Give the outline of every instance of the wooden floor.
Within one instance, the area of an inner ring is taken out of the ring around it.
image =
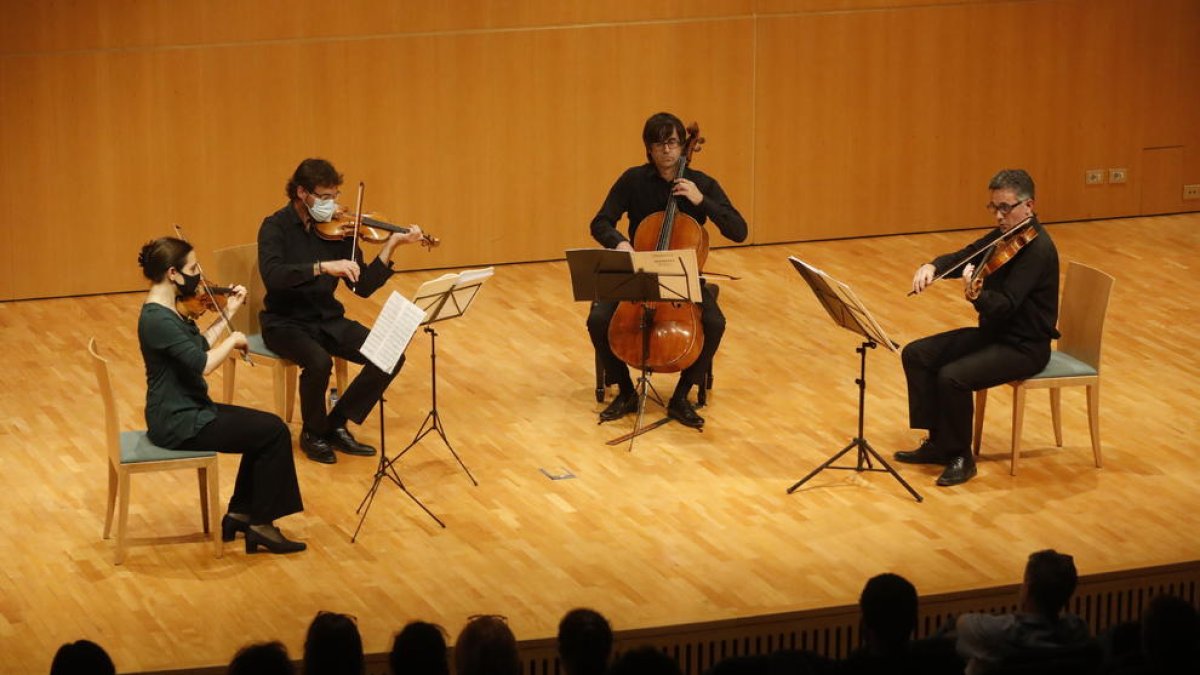
[[[584,329],[585,305],[572,303],[564,262],[501,267],[464,320],[443,324],[438,341],[439,405],[450,440],[481,483],[474,488],[435,436],[427,439],[398,465],[408,487],[449,525],[443,530],[394,487],[383,487],[357,544],[349,540],[375,461],[343,456],[331,467],[296,457],[306,510],[279,523],[311,548],[297,557],[247,556],[237,542],[218,560],[201,538],[194,476],[136,476],[129,527],[137,539],[124,566],[113,566],[112,542],[101,540],[105,487],[102,404],[84,350],[89,336],[97,336],[111,358],[125,428],[140,427],[145,383],[134,330],[141,293],[0,304],[0,672],[44,672],[59,643],[85,637],[105,645],[122,671],[225,663],[246,642],[278,638],[299,655],[307,622],[321,608],[357,614],[368,652],[386,651],[392,633],[413,617],[438,621],[454,634],[472,613],[504,613],[520,639],[549,636],[566,609],[592,605],[627,629],[853,603],[865,578],[888,569],[911,578],[923,594],[1016,582],[1029,551],[1050,546],[1074,554],[1082,574],[1199,559],[1200,466],[1196,406],[1200,398],[1200,340],[1195,331],[1200,282],[1200,214],[1050,226],[1062,258],[1098,266],[1117,277],[1103,352],[1103,470],[1093,468],[1081,390],[1064,394],[1065,448],[1054,448],[1045,395],[1031,395],[1019,475],[1008,475],[1009,393],[993,393],[978,478],[957,489],[935,488],[935,468],[900,469],[926,499],[919,505],[888,475],[826,472],[793,496],[786,488],[850,440],[856,425],[857,336],[833,326],[785,258],[794,254],[848,282],[901,343],[974,320],[955,283],[943,283],[918,298],[904,296],[916,265],[975,236],[964,232],[717,250],[708,269],[738,274],[743,280],[723,283],[722,304],[729,320],[703,434],[672,424],[640,439],[632,451],[604,444],[632,422],[596,425],[591,348]],[[878,349],[868,355],[867,438],[883,453],[913,447],[920,435],[908,429],[903,376],[897,356]],[[430,405],[428,338],[421,334],[408,349],[409,363],[391,389],[387,416],[388,446],[395,451],[414,434]],[[270,372],[239,368],[237,403],[271,409]],[[351,316],[369,322],[385,297],[350,303]],[[410,294],[431,273],[400,274],[389,287]],[[238,458],[221,458],[222,498],[230,493]],[[374,416],[357,434],[378,443],[380,425]]]

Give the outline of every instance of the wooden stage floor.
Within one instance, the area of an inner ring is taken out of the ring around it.
[[[597,426],[585,305],[572,303],[565,262],[501,266],[465,319],[440,327],[438,404],[451,441],[481,483],[474,488],[435,436],[428,438],[398,464],[407,486],[449,525],[442,530],[393,486],[383,487],[357,544],[348,541],[376,461],[343,456],[331,467],[296,458],[306,511],[280,522],[287,533],[308,542],[310,550],[294,557],[246,556],[240,540],[216,560],[200,537],[195,478],[189,474],[138,476],[133,483],[130,531],[136,539],[123,566],[113,566],[113,542],[101,540],[105,487],[102,405],[84,349],[94,335],[111,356],[124,427],[140,427],[145,378],[134,331],[141,293],[0,304],[0,539],[0,672],[45,672],[57,646],[84,637],[105,645],[122,671],[222,664],[247,642],[279,638],[298,656],[309,619],[322,608],[357,615],[368,653],[388,650],[392,633],[413,618],[437,621],[454,635],[472,613],[505,614],[520,640],[551,636],[563,612],[581,604],[602,610],[620,630],[853,604],[865,579],[884,570],[902,573],[928,594],[1017,582],[1028,552],[1050,546],[1073,554],[1083,574],[1199,559],[1196,519],[1200,506],[1196,403],[1200,398],[1199,339],[1194,330],[1200,286],[1200,214],[1051,225],[1062,258],[1098,266],[1117,277],[1106,333],[1102,401],[1103,469],[1093,468],[1081,389],[1064,394],[1065,448],[1054,448],[1045,394],[1031,394],[1019,474],[1008,475],[1010,397],[1006,389],[993,393],[978,478],[956,489],[935,488],[936,468],[902,466],[901,472],[926,498],[918,505],[889,475],[826,472],[793,496],[784,490],[852,438],[856,423],[857,336],[833,326],[785,258],[795,254],[849,283],[901,343],[974,320],[955,283],[942,283],[920,297],[904,297],[917,264],[964,243],[976,233],[959,232],[717,250],[707,267],[744,277],[722,285],[721,303],[729,320],[703,434],[672,424],[641,438],[632,451],[604,444],[632,421]],[[867,437],[884,454],[914,446],[919,434],[908,429],[903,376],[897,356],[875,349],[868,360]],[[414,434],[430,405],[428,338],[420,334],[409,349],[409,363],[391,389],[387,413],[388,444],[394,452]],[[239,367],[237,403],[271,410],[270,369]],[[385,297],[349,303],[351,316],[369,322]],[[432,272],[400,274],[389,287],[409,294]],[[237,457],[221,458],[222,498],[231,492]],[[377,443],[379,420],[374,416],[357,433]],[[675,380],[658,375],[660,390]]]

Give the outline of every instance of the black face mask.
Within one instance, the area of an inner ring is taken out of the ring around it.
[[[201,279],[201,274],[188,275],[179,270],[179,274],[183,276],[185,281],[182,285],[176,284],[179,297],[189,297],[194,296]]]

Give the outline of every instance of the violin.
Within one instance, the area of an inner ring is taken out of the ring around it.
[[[661,373],[682,371],[692,365],[700,355],[704,342],[701,311],[697,298],[695,302],[669,301],[647,302],[625,301],[619,303],[610,321],[608,332],[610,347],[615,355],[630,366]],[[671,194],[665,210],[647,215],[639,224],[634,235],[633,247],[637,251],[695,249],[698,263],[702,268],[708,254],[708,233],[694,218],[678,211],[676,195]],[[698,125],[693,122],[687,129],[687,138],[676,167],[675,182],[683,177],[692,156],[704,141],[699,135]]]
[[[205,279],[204,273],[197,258],[196,265],[201,276],[196,295],[202,292],[212,301],[211,307],[204,306],[208,309],[214,309],[222,319],[225,330],[230,336],[234,333],[229,316],[225,311],[226,302],[218,302],[217,297],[221,297],[211,289]],[[243,346],[239,349],[245,362],[251,366],[255,365],[250,356],[248,348]],[[172,225],[179,239],[187,241],[179,224]],[[232,293],[230,288],[224,295]],[[176,305],[178,310],[179,301],[177,300]],[[201,315],[202,311],[195,315]]]
[[[980,265],[972,270],[969,282],[964,290],[964,294],[967,300],[973,301],[977,299],[981,293],[984,280],[1009,261],[1025,246],[1037,237],[1037,229],[1028,225],[1031,219],[1027,219],[1012,230],[1003,238],[1003,243],[992,246]]]
[[[353,236],[357,230],[359,239],[372,244],[381,244],[387,241],[391,233],[395,232],[406,234],[412,231],[411,227],[399,226],[383,221],[378,214],[364,214],[357,220],[353,214],[343,212],[327,222],[318,222],[314,224],[315,231],[320,238],[331,241],[339,241]],[[438,246],[440,239],[422,232],[421,245],[430,248]]]
[[[985,267],[994,250],[999,246],[1008,246],[1010,241],[1017,237],[1021,237],[1025,240],[1008,253],[989,271],[983,273],[980,277],[974,297],[968,296],[967,300],[974,300],[982,289],[982,280],[1010,259],[1027,243],[1036,237],[1036,230],[1028,225],[1033,219],[1032,214],[1009,231],[1003,233],[996,239],[964,258],[933,278],[929,283],[943,279],[969,262],[980,255],[984,255],[984,262],[979,266],[980,270]],[[921,292],[914,290],[907,293],[910,297]],[[974,283],[974,271],[972,277]]]
[[[229,296],[235,292],[235,287],[214,285],[214,283],[202,277],[201,284],[197,287],[196,292],[189,296],[177,296],[176,301],[176,308],[179,313],[193,321],[198,320],[206,311],[223,311],[226,306]]]

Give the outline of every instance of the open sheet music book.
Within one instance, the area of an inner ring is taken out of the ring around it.
[[[414,301],[425,313],[421,324],[426,324],[458,317],[464,314],[484,282],[494,274],[494,267],[470,269],[455,273],[449,273],[423,283],[414,296]]]
[[[788,260],[808,283],[816,296],[835,323],[864,337],[898,354],[900,344],[893,342],[849,286],[828,275],[823,271],[793,256],[789,256]]]
[[[421,308],[394,290],[386,302],[360,351],[369,361],[385,372],[390,372],[406,349],[413,335],[421,324],[425,313]]]

